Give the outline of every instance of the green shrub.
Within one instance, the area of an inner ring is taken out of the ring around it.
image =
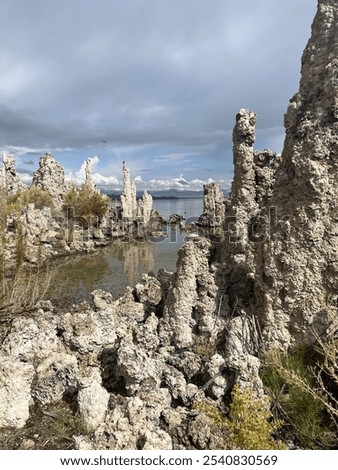
[[[19,192],[11,196],[7,197],[6,208],[7,214],[15,212],[21,212],[25,208],[31,203],[33,203],[37,209],[41,209],[44,207],[49,207],[53,210],[54,206],[52,198],[47,191],[34,186]]]
[[[275,415],[282,417],[286,424],[289,436],[297,441],[300,446],[311,449],[331,448],[335,441],[334,434],[326,409],[325,403],[327,399],[319,389],[314,371],[317,366],[317,359],[313,352],[307,348],[299,348],[288,355],[284,355],[279,352],[269,353],[266,365],[262,368],[261,375],[264,385],[272,400]]]
[[[69,218],[77,218],[85,228],[93,222],[93,219],[100,222],[107,212],[110,198],[95,191],[88,185],[84,184],[79,190],[73,188],[64,196],[64,210],[66,210]]]
[[[279,420],[272,420],[272,415],[270,409],[270,402],[269,398],[265,396],[260,398],[255,397],[252,390],[248,389],[241,391],[238,386],[235,386],[232,395],[232,401],[230,408],[229,416],[225,416],[220,410],[209,404],[197,404],[196,408],[207,414],[214,424],[220,431],[220,447],[231,449],[256,450],[261,449],[267,450],[286,449],[286,447],[281,441],[275,440],[273,436],[283,423]]]

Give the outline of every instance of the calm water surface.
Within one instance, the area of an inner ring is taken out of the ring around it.
[[[161,267],[171,271],[176,271],[177,252],[180,246],[184,243],[186,235],[168,227],[166,237],[159,238],[155,241],[125,242],[119,240],[112,242],[109,246],[98,249],[94,253],[77,255],[55,261],[50,269],[51,279],[51,286],[46,297],[51,299],[55,303],[65,306],[83,300],[89,300],[91,291],[98,289],[102,289],[111,293],[115,299],[124,293],[126,286],[135,284],[141,279],[142,273],[154,272],[156,274]],[[153,205],[165,218],[174,213],[184,215],[187,220],[191,218],[198,218],[203,211],[203,199],[190,199],[155,200]]]

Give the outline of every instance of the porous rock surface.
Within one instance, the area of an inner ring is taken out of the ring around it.
[[[269,151],[257,152],[253,151],[255,116],[250,110],[240,110],[234,132],[234,149],[235,175],[226,215],[233,218],[228,225],[228,235],[223,258],[228,267],[230,300],[245,308],[248,315],[254,311],[260,324],[266,346],[278,346],[285,350],[295,342],[312,342],[314,334],[325,334],[337,315],[337,232],[336,228],[337,198],[336,186],[338,137],[337,102],[338,87],[337,66],[338,29],[337,24],[337,2],[325,0],[319,2],[318,11],[312,27],[312,36],[303,54],[301,79],[299,92],[291,99],[285,118],[286,136],[281,158]]]
[[[8,195],[12,195],[24,189],[25,187],[20,178],[17,174],[16,169],[14,156],[6,154],[6,152],[2,152],[2,166],[0,176],[0,187],[4,192],[4,193]]]
[[[146,226],[150,220],[152,212],[153,199],[151,195],[145,190],[143,194],[142,198],[137,200],[136,195],[136,186],[130,175],[130,172],[124,161],[123,164],[123,192],[121,196],[122,212],[122,218],[130,221],[137,220]]]
[[[39,168],[34,172],[33,178],[32,185],[40,188],[45,191],[51,196],[56,207],[61,208],[62,206],[62,197],[65,192],[65,181],[64,170],[62,166],[55,160],[50,152],[46,152],[40,159],[39,164]]]
[[[135,183],[132,181],[129,170],[124,161],[123,164],[123,195],[122,193],[121,198],[123,217],[127,219],[134,219],[137,213],[136,188]]]
[[[93,304],[82,303],[65,312],[56,312],[50,302],[42,303],[36,311],[18,316],[2,339],[1,357],[6,365],[0,385],[0,395],[3,399],[3,410],[0,416],[0,427],[22,427],[28,419],[30,406],[34,403],[43,406],[57,403],[65,396],[73,396],[77,403],[79,414],[92,437],[78,436],[76,440],[78,448],[120,448],[165,449],[179,446],[179,435],[189,436],[189,427],[196,417],[196,412],[188,411],[194,403],[210,396],[220,401],[232,382],[220,376],[226,366],[226,358],[216,353],[216,336],[223,331],[226,311],[219,308],[220,295],[224,294],[218,281],[216,267],[210,264],[210,241],[199,237],[192,238],[180,251],[177,275],[161,272],[158,278],[148,275],[134,289],[128,288],[123,297],[116,300],[108,293],[100,290],[93,292]],[[8,374],[21,386],[16,387],[17,392],[10,394]],[[200,383],[208,383],[205,391],[199,387]],[[194,294],[198,284],[198,293]]]
[[[224,220],[225,211],[224,208],[224,195],[221,189],[219,184],[215,182],[212,182],[205,185],[204,186],[203,213],[199,220],[199,224],[214,227],[221,226]]]
[[[137,218],[141,220],[145,225],[149,222],[151,215],[153,203],[153,199],[151,195],[146,192],[148,191],[144,191],[142,198],[138,200],[137,205]]]
[[[261,252],[257,249],[256,258],[257,271],[255,293],[260,314],[265,327],[266,341],[285,343],[296,341],[312,342],[311,330],[321,335],[326,333],[333,321],[337,318],[338,278],[337,185],[338,163],[338,6],[335,0],[321,0],[318,6],[318,11],[312,27],[312,35],[303,54],[300,87],[299,91],[291,100],[285,117],[286,137],[280,165],[276,173],[273,193],[265,211],[275,210],[276,221],[270,224],[270,233],[263,244]]]
[[[96,186],[93,180],[92,171],[92,160],[91,158],[87,158],[84,165],[85,179],[85,184],[87,188],[89,188],[90,191],[96,191]]]

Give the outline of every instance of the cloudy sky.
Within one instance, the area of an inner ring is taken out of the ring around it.
[[[99,185],[117,189],[120,185],[122,160],[126,160],[139,188],[162,189],[170,187],[200,189],[203,182],[213,178],[227,188],[232,176],[232,151],[231,134],[236,113],[242,106],[254,110],[258,116],[256,148],[268,148],[281,151],[284,136],[283,117],[288,101],[298,89],[301,54],[309,37],[317,0],[4,0],[0,1],[0,27],[0,149],[13,153],[17,158],[17,168],[25,177],[38,167],[39,156],[48,149],[65,168],[67,175],[77,179],[81,178],[81,164],[87,157],[94,157],[93,166],[96,181]]]

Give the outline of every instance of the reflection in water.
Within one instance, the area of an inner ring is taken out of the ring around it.
[[[132,285],[136,283],[139,279],[140,273],[153,271],[154,267],[154,257],[152,249],[149,243],[145,242],[140,243],[122,243],[120,249],[122,249],[123,270],[126,275],[128,282]]]
[[[92,291],[96,289],[102,289],[112,294],[114,298],[122,297],[127,285],[134,285],[141,279],[142,273],[152,271],[156,274],[160,268],[164,268],[171,272],[176,270],[177,251],[185,240],[186,235],[171,227],[167,227],[167,233],[165,237],[158,236],[146,241],[133,242],[113,241],[108,247],[97,249],[94,253],[73,255],[67,258],[62,258],[54,261],[50,269],[51,277],[51,286],[46,296],[56,304],[64,306],[84,300],[90,300]],[[203,199],[185,200],[164,200],[154,201],[154,207],[167,216],[173,213],[180,213],[187,218],[200,215],[203,204]]]
[[[46,297],[57,303],[67,304],[90,299],[90,292],[96,289],[103,289],[111,293],[116,298],[123,294],[127,285],[133,285],[140,280],[142,273],[153,271],[155,263],[152,245],[148,242],[127,242],[115,241],[110,246],[96,250],[94,253],[74,255],[68,258],[63,258],[55,261],[51,267],[51,282]]]

